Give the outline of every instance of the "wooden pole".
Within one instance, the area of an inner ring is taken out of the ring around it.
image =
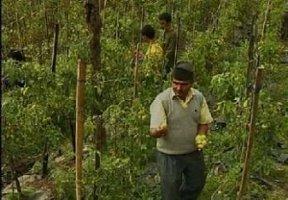
[[[55,24],[54,29],[54,33],[53,48],[52,56],[51,67],[52,72],[55,73],[56,71],[56,66],[57,50],[58,42],[59,28],[59,24],[57,24],[59,23]]]
[[[77,85],[76,92],[76,199],[78,200],[82,200],[82,163],[83,145],[84,125],[84,103],[85,89],[86,69],[86,64],[83,60],[79,60],[78,63]]]
[[[90,58],[92,66],[92,71],[91,82],[94,89],[92,92],[94,99],[101,103],[102,99],[101,96],[98,92],[96,86],[98,85],[100,81],[98,79],[97,75],[98,73],[101,69],[101,39],[100,41],[101,35],[101,26],[102,28],[101,11],[105,8],[101,9],[101,1],[99,0],[85,0],[84,4],[85,8],[85,15],[87,26],[88,24],[88,29],[92,37],[91,38],[89,42],[90,46],[91,57]],[[95,171],[99,168],[101,163],[100,156],[99,154],[100,150],[96,149],[95,154]],[[93,116],[100,115],[102,115],[102,112],[96,104],[93,104],[92,108]],[[98,196],[96,192],[97,190],[97,186],[95,182],[93,185],[93,199],[98,199]],[[101,141],[98,143],[103,144],[105,143]]]
[[[134,87],[133,94],[134,98],[137,98],[138,94],[138,89],[139,85],[138,81],[139,77],[138,78],[139,74],[139,62],[138,57],[139,51],[142,41],[142,35],[141,31],[143,27],[144,15],[144,6],[142,6],[141,19],[140,23],[140,27],[139,42],[137,43],[136,50],[136,55],[134,68],[133,72],[134,76]]]
[[[241,200],[246,186],[246,184],[249,168],[249,163],[252,149],[253,145],[255,130],[255,125],[258,108],[259,93],[261,89],[262,83],[263,72],[264,68],[262,67],[258,67],[256,71],[256,78],[255,83],[253,88],[252,103],[251,115],[249,127],[249,133],[247,142],[247,146],[244,164],[240,187],[237,197],[237,200]]]

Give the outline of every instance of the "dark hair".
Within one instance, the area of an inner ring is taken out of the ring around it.
[[[25,61],[25,56],[23,50],[15,49],[11,49],[7,56],[7,57],[17,61]]]
[[[172,77],[178,80],[185,81],[189,81],[191,83],[195,82],[194,81],[193,64],[189,62],[183,61],[179,61],[175,66],[172,73]]]
[[[161,14],[160,14],[158,18],[159,20],[163,20],[170,23],[172,21],[172,17],[170,13],[165,12]]]
[[[155,37],[155,29],[150,25],[145,25],[142,29],[141,31],[142,35],[146,36],[150,39],[154,39]]]

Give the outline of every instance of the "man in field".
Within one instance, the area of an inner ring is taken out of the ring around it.
[[[205,99],[202,93],[192,87],[194,78],[191,64],[187,62],[178,62],[172,72],[172,86],[157,95],[150,107],[150,112],[151,116],[150,123],[150,135],[157,139],[157,161],[160,171],[162,194],[163,200],[196,200],[204,186],[206,177],[205,172],[205,167],[202,148],[207,144],[206,135],[208,131],[208,126],[213,120],[210,113]]]

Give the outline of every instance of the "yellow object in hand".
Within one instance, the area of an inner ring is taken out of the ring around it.
[[[205,134],[198,134],[195,139],[195,142],[197,149],[201,150],[199,149],[203,149],[204,145],[205,147],[207,143],[207,138]]]

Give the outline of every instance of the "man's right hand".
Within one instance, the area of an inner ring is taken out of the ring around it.
[[[160,126],[158,129],[150,130],[150,135],[153,137],[158,138],[168,135],[166,134],[168,133],[167,126]]]

